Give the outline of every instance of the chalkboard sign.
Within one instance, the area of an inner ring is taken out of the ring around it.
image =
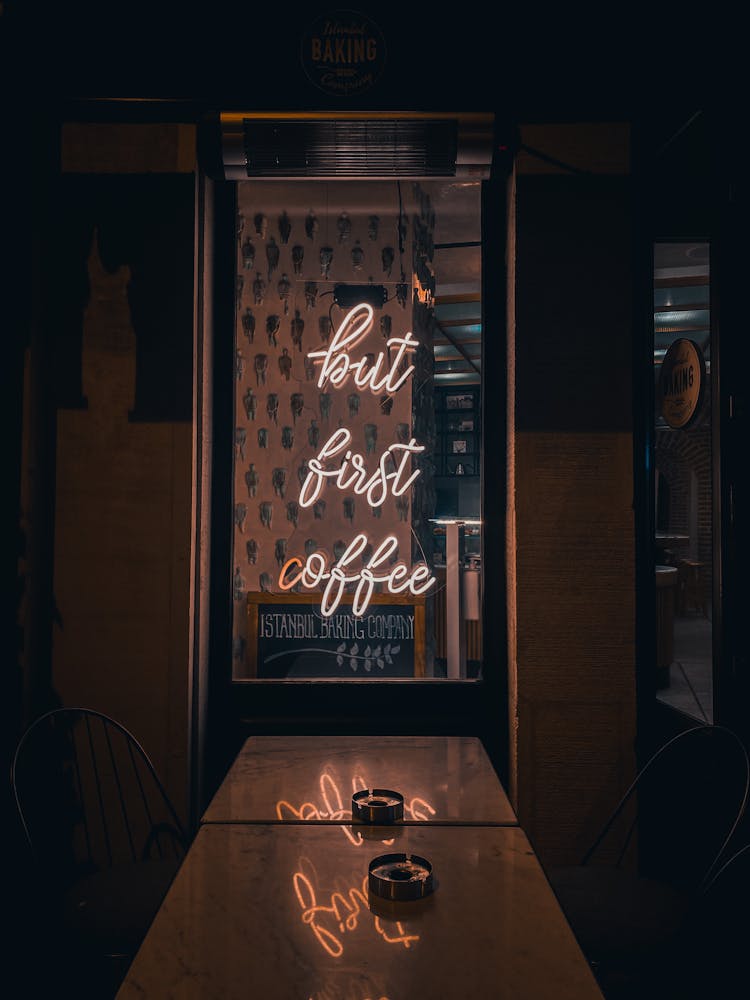
[[[424,675],[424,601],[401,602],[392,595],[375,595],[363,616],[355,617],[351,609],[351,596],[345,596],[333,615],[326,618],[320,612],[320,600],[311,595],[248,593],[248,624],[247,663],[249,676],[266,679],[361,679],[418,677]]]

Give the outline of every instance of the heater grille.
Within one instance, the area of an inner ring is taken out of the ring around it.
[[[285,116],[226,114],[221,115],[224,177],[230,180],[261,178],[277,179],[420,178],[464,176],[467,172],[475,176],[486,176],[491,158],[491,118],[478,124],[472,120],[468,127],[456,116],[434,114],[428,117],[374,114],[349,116]]]

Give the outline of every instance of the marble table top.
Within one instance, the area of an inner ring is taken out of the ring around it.
[[[358,840],[340,828],[315,824],[209,824],[201,827],[119,991],[116,1000],[236,1000],[413,1000],[425,997],[465,1000],[603,1000],[601,992],[522,829],[517,826],[467,827],[434,825],[370,828],[371,839]],[[368,893],[367,868],[372,858],[391,851],[419,855],[431,863],[436,887],[425,899],[388,903]]]
[[[360,736],[255,736],[248,738],[202,817],[202,822],[296,822],[339,823],[352,820],[352,794],[363,789],[382,788],[398,791],[404,798],[404,823],[517,824],[517,817],[478,737]]]

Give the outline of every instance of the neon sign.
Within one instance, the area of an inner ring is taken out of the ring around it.
[[[351,820],[351,807],[345,810],[341,793],[335,780],[328,772],[323,772],[319,779],[322,807],[312,802],[304,802],[297,808],[284,799],[276,802],[276,817],[282,821],[289,817],[303,821],[322,820]],[[421,797],[416,796],[404,804],[404,816],[419,821],[426,821],[437,813],[433,806]],[[342,824],[341,829],[349,841],[355,846],[361,846],[365,840],[355,826]],[[353,792],[365,790],[371,787],[361,775],[355,774],[351,783]],[[394,844],[393,838],[382,841],[387,845]]]
[[[302,911],[301,919],[311,930],[324,951],[335,959],[343,954],[344,946],[340,938],[344,933],[353,932],[357,929],[360,914],[363,910],[369,912],[367,903],[368,877],[364,878],[361,887],[353,886],[345,892],[338,891],[331,893],[329,905],[318,904],[312,881],[302,872],[298,871],[293,874],[293,883],[296,896]],[[390,944],[400,944],[407,949],[420,939],[419,935],[408,934],[399,920],[394,923],[395,934],[389,932],[378,916],[373,916],[374,926],[381,939]],[[326,918],[330,919],[338,934],[321,922]]]
[[[436,581],[427,564],[420,563],[410,569],[404,562],[395,562],[399,543],[395,535],[389,535],[376,546],[365,566],[355,570],[351,563],[363,556],[372,543],[366,534],[358,533],[330,567],[324,552],[312,552],[303,560],[293,556],[281,566],[277,585],[284,592],[299,585],[312,591],[325,584],[320,610],[324,617],[332,616],[340,604],[347,586],[356,584],[352,604],[353,615],[362,617],[370,603],[376,585],[383,585],[388,593],[396,595],[409,591],[414,597],[426,593]],[[337,489],[365,496],[372,509],[378,509],[389,496],[398,498],[408,490],[421,474],[421,470],[408,471],[409,459],[425,450],[413,437],[406,443],[393,443],[380,455],[376,471],[369,472],[363,454],[351,450],[352,433],[347,427],[340,427],[331,434],[316,456],[308,461],[306,474],[297,499],[300,507],[309,508],[318,500],[326,481],[333,482]],[[416,370],[406,356],[420,345],[410,332],[387,340],[387,351],[352,359],[350,352],[371,330],[373,323],[373,307],[361,302],[349,310],[326,348],[307,353],[307,358],[321,366],[317,384],[319,388],[329,385],[339,389],[352,376],[358,389],[368,388],[374,393],[396,393]],[[339,468],[327,468],[325,464],[335,456],[341,456]]]

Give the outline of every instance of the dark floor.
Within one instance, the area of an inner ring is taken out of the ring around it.
[[[675,616],[674,627],[674,657],[669,674],[669,686],[657,691],[657,698],[701,722],[713,723],[712,636],[711,613],[708,607],[707,613],[693,612]]]

